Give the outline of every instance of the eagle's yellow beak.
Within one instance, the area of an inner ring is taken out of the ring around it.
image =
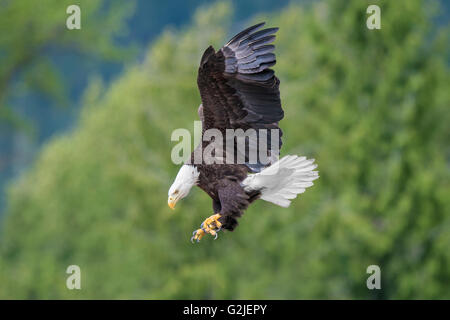
[[[177,200],[175,198],[169,197],[168,202],[168,206],[173,210],[174,210]]]

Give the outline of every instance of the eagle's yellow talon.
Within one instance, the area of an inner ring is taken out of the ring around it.
[[[217,228],[220,228],[222,224],[217,220],[222,216],[220,214],[216,214],[211,216],[204,221],[204,225],[205,224],[209,226],[213,226]]]
[[[198,242],[199,242],[204,235],[205,235],[205,231],[203,229],[199,229],[193,232],[193,237],[192,235],[191,240],[192,244],[194,241],[194,240]]]
[[[195,239],[198,243],[202,237],[207,233],[212,234],[210,235],[214,236],[216,240],[218,236],[218,233],[221,229],[222,224],[217,220],[222,216],[219,214],[215,214],[206,219],[201,225],[201,228],[195,231],[194,232],[192,238],[191,236],[191,241],[192,243]]]

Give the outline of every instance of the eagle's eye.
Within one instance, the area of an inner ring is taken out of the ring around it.
[[[179,193],[179,190],[175,190],[173,194],[175,195]]]

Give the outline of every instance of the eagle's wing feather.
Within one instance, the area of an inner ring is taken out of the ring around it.
[[[283,111],[281,105],[278,79],[270,68],[277,62],[273,53],[274,46],[270,44],[275,38],[274,34],[279,28],[270,28],[255,32],[265,24],[261,23],[244,30],[234,37],[216,53],[211,45],[202,56],[198,76],[198,85],[202,99],[205,129],[212,128],[263,128],[268,124],[270,128],[283,118]]]
[[[217,52],[210,46],[203,54],[200,65],[197,80],[202,102],[201,117],[204,131],[211,128],[222,129],[274,129],[279,130],[279,146],[281,146],[281,131],[278,126],[278,122],[282,119],[284,115],[281,105],[278,79],[270,68],[276,61],[273,52],[274,46],[269,43],[274,41],[277,28],[270,28],[258,31],[265,23],[260,23],[245,30],[235,36]],[[270,131],[267,138],[270,142]]]

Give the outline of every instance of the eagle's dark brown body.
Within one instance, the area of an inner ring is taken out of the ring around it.
[[[260,195],[260,191],[252,191],[246,192],[240,183],[247,177],[250,170],[245,164],[204,164],[194,165],[200,173],[199,177],[198,186],[212,198],[213,202],[213,207],[214,213],[220,213],[222,217],[218,220],[223,224],[223,228],[231,231],[238,225],[237,220],[243,213],[250,203],[258,199]]]

